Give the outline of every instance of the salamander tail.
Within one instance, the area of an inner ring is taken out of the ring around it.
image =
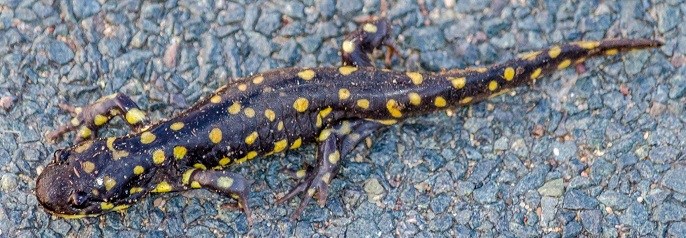
[[[462,70],[449,71],[437,75],[447,80],[453,87],[445,86],[439,87],[449,89],[444,91],[433,91],[429,90],[424,94],[434,96],[439,96],[454,104],[462,105],[499,95],[515,87],[534,81],[551,72],[564,69],[572,65],[581,63],[589,58],[597,56],[611,56],[626,51],[658,47],[664,44],[660,41],[647,39],[611,39],[599,41],[580,41],[551,47],[543,50],[525,53],[514,59],[489,67],[473,68]]]
[[[660,41],[647,39],[611,39],[600,41],[581,41],[559,46],[555,46],[543,51],[530,52],[523,55],[513,63],[532,70],[533,79],[539,76],[535,73],[536,69],[540,69],[544,72],[558,69],[562,69],[574,64],[581,63],[590,57],[599,56],[612,56],[625,51],[658,47],[664,44]]]

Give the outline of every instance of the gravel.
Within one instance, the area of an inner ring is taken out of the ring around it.
[[[394,40],[399,51],[391,63],[394,70],[440,71],[453,68],[502,62],[522,52],[574,40],[613,38],[655,38],[666,42],[663,48],[588,61],[583,71],[570,69],[543,78],[530,88],[445,113],[416,117],[375,135],[371,149],[361,145],[345,161],[339,175],[333,179],[325,207],[310,203],[297,223],[289,220],[300,199],[280,205],[274,202],[297,183],[281,172],[283,168],[298,168],[313,161],[313,146],[231,168],[251,180],[252,228],[243,213],[222,206],[233,201],[205,190],[150,196],[124,212],[77,220],[55,219],[38,206],[34,193],[36,175],[46,166],[55,150],[72,144],[69,139],[52,144],[45,140],[45,133],[70,119],[57,105],[62,102],[80,106],[116,92],[127,93],[155,119],[169,118],[230,80],[270,69],[293,66],[331,66],[339,64],[338,48],[345,34],[357,28],[356,21],[370,14],[379,16],[383,5],[379,0],[332,1],[195,1],[185,0],[156,2],[75,0],[0,0],[0,168],[0,237],[34,237],[109,236],[132,237],[320,236],[515,237],[642,237],[683,236],[686,230],[686,168],[683,164],[686,139],[683,101],[686,94],[685,65],[684,0],[628,1],[479,1],[427,1],[420,7],[416,1],[389,2],[386,15],[392,19]],[[104,135],[123,135],[128,129],[116,122]]]

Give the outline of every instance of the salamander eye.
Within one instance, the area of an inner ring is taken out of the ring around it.
[[[68,157],[68,153],[64,153],[63,149],[58,149],[54,152],[53,157],[53,163],[58,163],[66,161]]]
[[[76,208],[83,208],[87,205],[86,202],[88,199],[87,195],[85,192],[79,191],[72,194],[69,200],[71,200],[69,202]]]

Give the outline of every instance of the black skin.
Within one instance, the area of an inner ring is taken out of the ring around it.
[[[92,133],[80,133],[73,147],[58,150],[53,161],[39,175],[36,182],[36,194],[39,202],[49,212],[67,218],[77,218],[125,208],[151,192],[169,192],[200,188],[206,188],[237,199],[240,207],[245,211],[248,221],[252,221],[248,201],[249,183],[241,175],[229,172],[226,166],[255,158],[298,148],[300,144],[317,143],[317,165],[302,177],[299,184],[277,202],[284,202],[302,194],[300,204],[291,217],[296,219],[314,195],[320,205],[324,205],[330,184],[345,157],[359,142],[379,129],[411,116],[429,113],[478,101],[533,81],[546,73],[582,62],[585,58],[604,54],[612,55],[620,51],[660,46],[661,42],[650,40],[608,40],[597,42],[581,42],[555,47],[485,68],[454,70],[438,73],[406,73],[375,69],[367,55],[384,45],[392,49],[389,39],[390,26],[387,20],[379,18],[346,37],[350,42],[342,51],[342,68],[284,68],[262,73],[227,85],[189,109],[168,120],[151,124],[133,101],[122,93],[107,97],[80,109],[63,106],[76,116],[74,122],[48,135],[52,140],[70,131],[86,128]],[[115,138],[97,138],[97,131],[114,116],[121,116],[133,130],[131,134]]]

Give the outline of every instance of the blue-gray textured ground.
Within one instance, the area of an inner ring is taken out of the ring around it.
[[[294,168],[313,158],[312,147],[260,160],[234,169],[254,180],[250,201],[254,210],[255,225],[249,229],[241,212],[218,208],[226,199],[205,190],[150,197],[125,212],[80,220],[55,219],[39,208],[32,192],[37,171],[47,164],[53,151],[70,143],[47,144],[43,133],[70,119],[56,107],[59,101],[82,105],[114,92],[128,93],[155,118],[169,117],[232,78],[279,67],[338,65],[337,47],[346,33],[356,28],[353,18],[381,12],[378,0],[231,1],[186,1],[0,0],[0,237],[115,236],[119,237],[212,236],[438,236],[566,237],[583,236],[684,236],[686,232],[686,179],[684,113],[686,33],[686,5],[683,0],[571,1],[543,0],[459,0],[425,1],[426,15],[415,1],[390,3],[387,13],[392,20],[400,53],[394,62],[394,70],[433,70],[499,62],[524,51],[541,48],[559,42],[621,37],[663,39],[667,44],[660,49],[590,61],[581,75],[571,68],[539,81],[535,87],[460,109],[409,120],[376,136],[370,150],[359,147],[334,182],[326,207],[309,206],[298,223],[287,220],[297,203],[274,204],[276,194],[282,195],[296,183],[279,171],[284,167]],[[110,130],[113,135],[125,130]]]

